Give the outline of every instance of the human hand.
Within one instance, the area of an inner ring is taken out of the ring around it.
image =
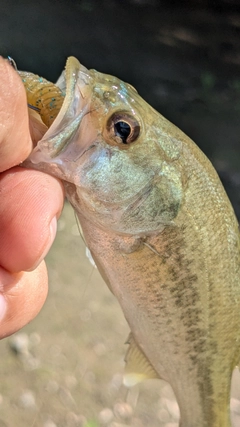
[[[16,166],[26,159],[32,149],[32,143],[29,131],[27,105],[25,91],[19,77],[13,68],[4,59],[0,57],[0,339],[13,333],[25,325],[37,315],[46,299],[48,286],[47,271],[43,259],[50,247],[55,237],[58,218],[61,212],[64,200],[64,195],[61,183],[56,179],[41,172],[22,168]]]

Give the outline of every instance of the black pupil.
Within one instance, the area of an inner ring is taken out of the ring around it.
[[[131,133],[131,128],[129,124],[123,121],[119,121],[114,124],[115,135],[121,138],[123,143],[127,144],[127,139]]]

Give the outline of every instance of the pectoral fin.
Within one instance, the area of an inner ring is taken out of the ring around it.
[[[126,343],[130,344],[125,357],[126,366],[125,364],[125,371],[123,380],[124,386],[131,387],[140,382],[146,379],[150,379],[159,378],[159,376],[151,364],[137,344],[134,339],[131,332]]]

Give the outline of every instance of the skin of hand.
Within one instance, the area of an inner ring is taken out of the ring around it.
[[[44,304],[48,289],[48,280],[46,267],[43,259],[51,246],[56,234],[57,220],[61,212],[64,201],[64,194],[62,185],[58,180],[41,172],[25,169],[17,166],[28,157],[32,149],[32,143],[29,131],[29,125],[26,96],[25,91],[19,76],[4,58],[0,58],[0,195],[0,339],[8,336],[21,328],[36,316]]]

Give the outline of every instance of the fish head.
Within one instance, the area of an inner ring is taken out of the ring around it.
[[[87,69],[74,58],[70,58],[65,70],[57,83],[67,92],[62,108],[54,122],[39,142],[27,161],[27,165],[54,175],[63,180],[68,198],[78,213],[103,228],[125,234],[144,234],[158,230],[170,223],[176,217],[182,201],[183,187],[182,171],[178,163],[182,150],[182,142],[169,134],[165,119],[144,101],[132,86],[115,77]]]

